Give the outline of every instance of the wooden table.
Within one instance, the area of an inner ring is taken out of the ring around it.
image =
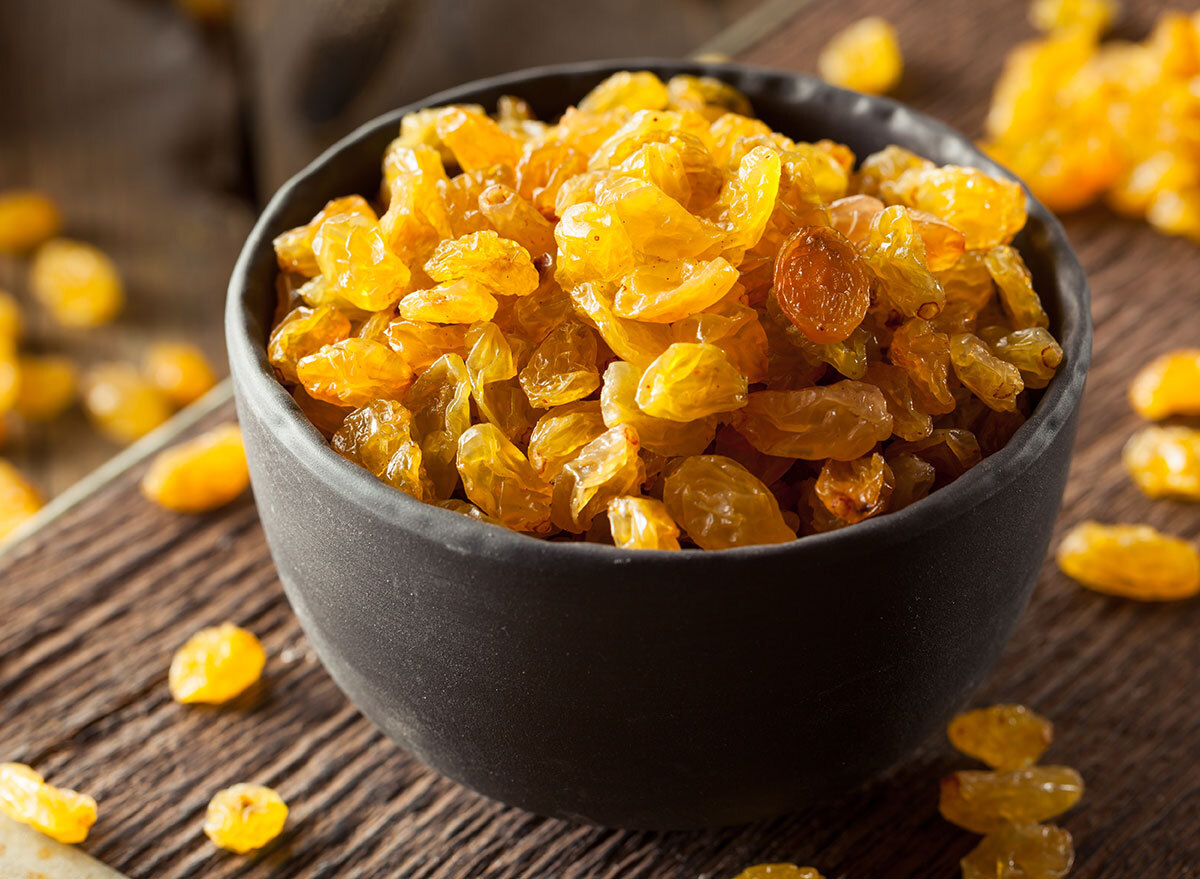
[[[171,516],[143,502],[135,488],[149,452],[187,432],[233,417],[225,390],[221,390],[55,503],[35,531],[0,558],[0,758],[34,763],[53,780],[95,794],[102,812],[85,851],[133,877],[406,877],[428,879],[576,877],[722,879],[757,861],[789,860],[816,865],[829,877],[951,876],[976,838],[944,823],[936,813],[937,779],[971,763],[937,739],[887,777],[826,807],[743,828],[711,833],[632,833],[551,821],[492,803],[434,774],[384,739],[342,696],[316,661],[284,600],[249,497],[210,517]],[[1146,606],[1081,591],[1047,565],[1031,606],[994,676],[975,701],[1021,701],[1054,718],[1058,736],[1046,759],[1079,767],[1090,787],[1083,803],[1063,821],[1078,840],[1077,877],[1200,877],[1200,601]],[[1096,352],[1062,524],[1087,519],[1146,521],[1192,539],[1200,536],[1197,508],[1143,499],[1119,468],[1119,448],[1138,423],[1122,396],[1130,372],[1158,351],[1198,341],[1200,249],[1096,209],[1070,218],[1069,231],[1091,276],[1095,296]],[[755,63],[810,70],[815,51],[836,28],[881,6],[899,29],[911,66],[899,97],[975,133],[1004,50],[1029,34],[1019,7],[1005,0],[814,1],[770,5],[713,47]],[[236,619],[260,634],[270,655],[263,685],[222,710],[179,706],[166,693],[166,668],[171,651],[200,625]],[[206,801],[217,788],[244,779],[276,786],[293,808],[286,836],[261,854],[241,859],[215,850],[199,832]],[[1147,1],[1130,10],[1126,30],[1140,36],[1159,9]]]

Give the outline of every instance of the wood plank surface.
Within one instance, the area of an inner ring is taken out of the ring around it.
[[[0,758],[34,763],[53,781],[86,790],[100,800],[101,818],[83,849],[135,879],[251,877],[454,879],[726,879],[751,863],[781,859],[813,864],[829,877],[949,877],[977,839],[946,824],[936,813],[937,781],[945,772],[972,765],[938,739],[884,778],[837,802],[769,822],[717,832],[656,834],[608,830],[548,820],[492,803],[432,773],[384,739],[342,696],[313,657],[282,595],[249,497],[213,516],[177,517],[153,508],[137,494],[140,464],[112,480],[0,557]],[[1076,877],[1171,879],[1200,876],[1200,638],[1200,601],[1146,606],[1087,593],[1046,564],[1032,604],[995,674],[974,701],[1024,701],[1057,722],[1057,738],[1045,760],[1077,766],[1089,783],[1084,801],[1062,821],[1077,839]],[[1194,506],[1148,501],[1122,475],[1118,450],[1139,423],[1123,399],[1131,372],[1161,349],[1200,342],[1200,248],[1095,210],[1071,218],[1067,227],[1090,275],[1095,297],[1096,353],[1060,528],[1083,519],[1146,521],[1192,539],[1200,538],[1200,512]],[[899,27],[911,64],[902,97],[974,134],[1004,49],[1029,34],[1020,5],[993,0],[812,1],[792,21],[744,53],[753,62],[807,71],[817,48],[836,28],[868,11],[884,11]],[[166,693],[169,653],[196,628],[225,618],[247,625],[262,636],[270,657],[263,684],[224,710],[179,706]],[[242,780],[275,785],[293,808],[287,833],[257,856],[237,857],[216,851],[200,833],[204,805],[217,788]],[[1139,35],[1161,6],[1146,1],[1130,12],[1128,28]],[[204,422],[233,417],[228,406]]]

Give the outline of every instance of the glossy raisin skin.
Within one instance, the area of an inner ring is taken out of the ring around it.
[[[255,784],[239,783],[218,792],[209,802],[203,826],[204,834],[218,847],[241,855],[262,847],[277,837],[283,830],[288,814],[288,808],[281,797],[271,788]]]
[[[951,720],[947,731],[951,744],[963,753],[981,760],[993,768],[1006,770],[1027,768],[1038,761],[1053,739],[1053,728],[1049,721],[1021,705],[998,705],[962,713]]]
[[[870,303],[870,280],[865,264],[852,245],[834,228],[827,226],[813,226],[798,230],[784,242],[776,259],[774,274],[775,295],[782,311],[811,341],[823,344],[844,341],[862,321]]]
[[[1089,589],[1108,594],[1148,601],[1188,598],[1200,592],[1200,552],[1192,543],[1160,532],[1149,526],[1125,524],[1106,525],[1094,522],[1082,522],[1070,530],[1063,538],[1057,550],[1058,565],[1063,572]]]
[[[1030,768],[1005,771],[959,771],[942,780],[939,809],[944,818],[954,824],[977,833],[991,833],[1011,823],[1023,824],[1039,823],[1064,813],[1077,803],[1083,792],[1083,782],[1076,770],[1058,766],[1037,766]]]

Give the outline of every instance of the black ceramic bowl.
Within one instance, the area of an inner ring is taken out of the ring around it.
[[[307,220],[332,196],[378,191],[381,153],[412,106],[382,116],[346,137],[283,187],[267,206],[242,251],[228,291],[227,336],[237,400],[260,515],[288,597],[325,666],[358,707],[398,743],[432,767],[488,796],[535,812],[606,825],[663,829],[724,825],[769,816],[843,793],[898,762],[938,730],[984,678],[1003,648],[1031,593],[1061,500],[1090,349],[1088,293],[1084,275],[1053,215],[1032,201],[1028,227],[1018,240],[1067,356],[1030,419],[1007,446],[954,483],[899,513],[784,545],[673,553],[540,541],[423,504],[385,485],[333,453],[274,378],[263,351],[274,301],[272,236]],[[473,101],[491,108],[501,94],[519,95],[550,119],[616,69],[716,75],[747,93],[763,120],[796,139],[834,138],[861,155],[896,142],[942,163],[972,164],[1004,174],[959,134],[894,102],[841,91],[806,76],[738,66],[637,59],[541,68],[471,84],[430,97],[423,106]]]

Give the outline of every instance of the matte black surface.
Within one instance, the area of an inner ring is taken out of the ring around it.
[[[1000,653],[1029,597],[1060,504],[1090,349],[1087,281],[1054,218],[1032,200],[1029,225],[1018,240],[1066,353],[1065,364],[1014,441],[953,484],[899,513],[785,545],[710,552],[625,552],[606,546],[541,542],[417,502],[332,453],[273,377],[263,350],[274,300],[272,236],[311,217],[329,197],[378,191],[380,156],[409,106],[358,129],[281,189],[256,224],[232,277],[226,322],[231,365],[260,516],[290,602],[332,676],[369,718],[405,748],[447,775],[487,795],[536,812],[609,825],[666,829],[732,824],[767,816],[842,793],[896,763],[939,729],[980,683]],[[999,169],[949,128],[890,101],[843,92],[807,77],[740,66],[636,60],[546,68],[490,80],[432,97],[424,105],[468,100],[491,106],[500,94],[517,93],[550,118],[615,69],[716,74],[748,93],[762,119],[796,139],[834,138],[861,155],[896,142],[936,160]]]

